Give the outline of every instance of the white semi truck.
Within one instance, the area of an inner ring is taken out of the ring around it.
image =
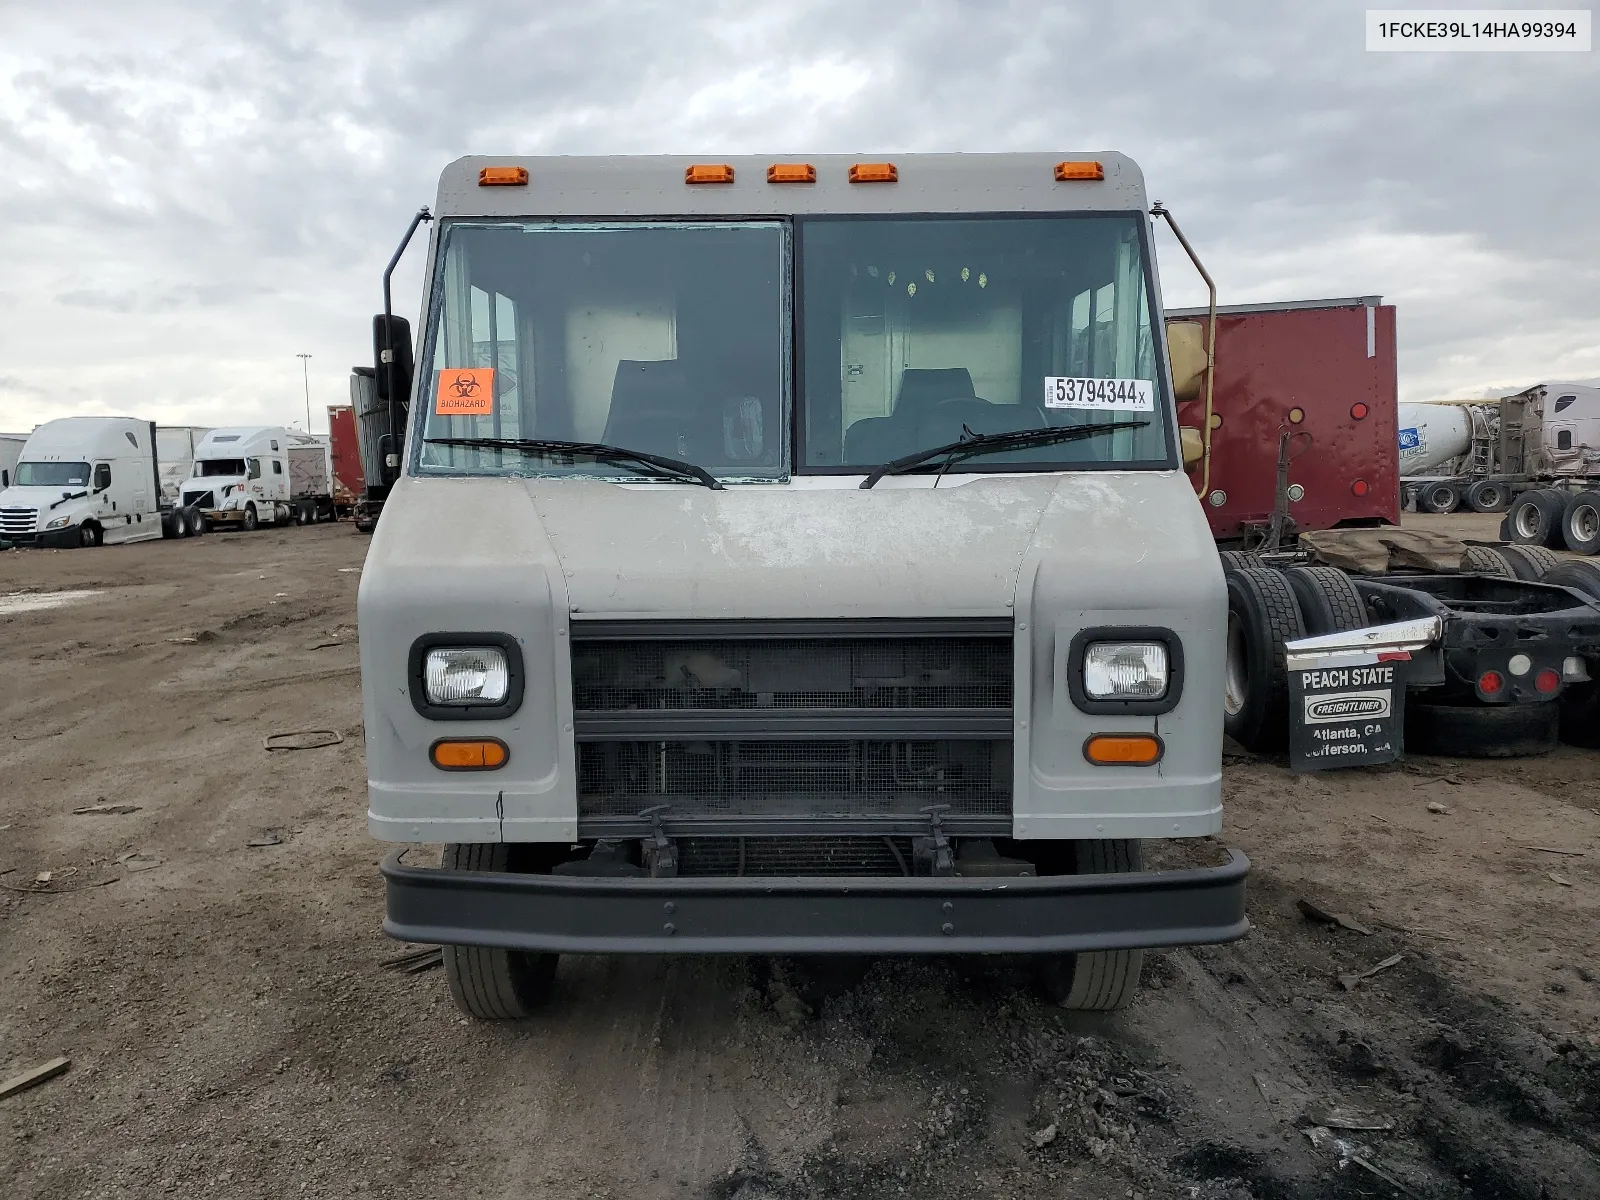
[[[209,525],[236,525],[251,531],[260,525],[307,524],[333,516],[332,460],[327,439],[291,431],[283,427],[234,427],[209,430],[196,449],[192,475],[182,486],[183,503],[201,513]]]
[[[1548,382],[1494,401],[1399,406],[1399,458],[1404,490],[1420,510],[1444,514],[1463,507],[1480,512],[1507,512],[1502,533],[1507,540],[1573,550],[1588,554],[1600,553],[1600,388],[1589,384]]]
[[[35,429],[22,448],[8,486],[0,494],[0,538],[24,547],[88,547],[169,537],[183,537],[201,530],[194,511],[166,503],[160,490],[155,423],[127,417],[71,417],[46,422]]]

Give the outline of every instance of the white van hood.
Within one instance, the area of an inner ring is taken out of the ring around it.
[[[1174,471],[979,477],[943,485],[857,487],[735,486],[719,491],[690,486],[542,479],[404,479],[389,496],[368,563],[368,574],[422,568],[442,574],[492,566],[505,571],[541,563],[574,615],[676,618],[793,618],[1002,615],[1011,613],[1029,551],[1094,563],[1095,586],[1139,595],[1148,565],[1215,556],[1196,534],[1200,515],[1186,479]]]

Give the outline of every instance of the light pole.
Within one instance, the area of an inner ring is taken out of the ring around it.
[[[310,414],[308,360],[313,356],[308,353],[300,353],[295,356],[302,360],[305,390],[306,414],[307,418],[306,433],[311,434],[310,425],[311,418]]]

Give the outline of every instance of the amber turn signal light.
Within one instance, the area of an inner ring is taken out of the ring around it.
[[[1096,735],[1089,738],[1084,744],[1084,756],[1088,761],[1097,765],[1149,765],[1158,761],[1162,755],[1163,749],[1161,740],[1153,735]]]
[[[497,739],[441,739],[433,744],[429,755],[434,765],[445,770],[492,770],[503,766],[508,758],[508,750],[505,744]]]
[[[694,164],[685,169],[685,184],[730,184],[734,182],[734,168],[728,164]]]
[[[897,167],[892,163],[856,163],[849,168],[848,177],[850,183],[897,182],[898,178]]]
[[[1066,161],[1056,164],[1054,170],[1055,181],[1101,181],[1105,178],[1102,164],[1097,161]]]
[[[769,183],[815,183],[817,176],[814,165],[802,163],[781,163],[769,166],[766,177]]]
[[[529,183],[529,174],[526,168],[519,166],[482,167],[479,174],[479,186],[523,186]]]

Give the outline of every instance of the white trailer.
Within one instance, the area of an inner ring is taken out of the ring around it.
[[[25,546],[66,548],[186,536],[198,526],[193,513],[164,503],[158,483],[154,422],[125,417],[74,417],[45,422],[28,435],[6,489],[0,492],[0,538]]]
[[[12,475],[19,460],[21,452],[29,435],[25,434],[0,434],[0,490],[11,486]]]
[[[334,477],[331,444],[329,436],[301,434],[290,432],[286,451],[290,485],[290,501],[297,523],[306,524],[335,518]]]
[[[1507,512],[1502,535],[1509,540],[1571,549],[1590,554],[1600,552],[1600,386],[1549,381],[1497,400],[1451,404],[1405,404],[1399,408],[1399,447],[1402,482],[1409,503],[1424,511],[1446,513],[1463,506],[1481,512]]]
[[[211,427],[185,426],[158,426],[156,432],[157,457],[161,491],[167,501],[175,505],[180,502],[183,484],[192,476],[195,452]]]

